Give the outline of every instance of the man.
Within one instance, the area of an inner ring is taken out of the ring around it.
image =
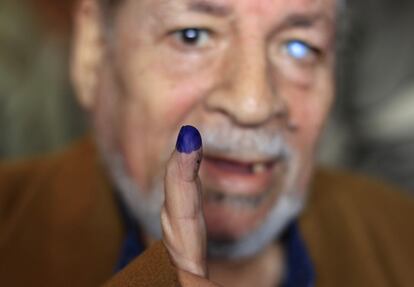
[[[411,286],[414,280],[411,268],[413,253],[410,217],[413,212],[413,202],[391,192],[389,188],[351,175],[319,171],[314,175],[314,155],[318,139],[333,99],[334,89],[336,1],[332,0],[175,0],[127,0],[104,3],[93,0],[81,0],[76,12],[72,70],[73,80],[80,103],[88,111],[105,167],[101,166],[90,138],[51,158],[1,167],[0,274],[5,286],[96,286],[105,282],[111,286],[257,286]]]

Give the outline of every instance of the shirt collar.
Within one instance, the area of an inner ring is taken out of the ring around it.
[[[117,201],[122,221],[124,223],[125,235],[121,248],[120,253],[118,260],[114,269],[115,273],[119,272],[131,262],[135,258],[141,254],[145,249],[145,245],[140,235],[138,225],[132,217],[120,196],[115,196]]]
[[[307,249],[305,243],[302,238],[300,232],[297,222],[295,221],[289,225],[282,239],[284,245],[286,257],[286,270],[284,282],[282,285],[284,287],[311,287],[315,285],[315,274],[313,265]]]

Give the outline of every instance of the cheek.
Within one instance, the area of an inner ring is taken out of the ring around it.
[[[307,88],[293,88],[288,94],[287,103],[290,112],[291,120],[298,128],[294,136],[296,137],[296,144],[306,153],[313,153],[316,144],[321,133],[331,106],[333,98],[334,90],[333,80],[330,73],[321,73],[319,77],[315,77],[315,84]]]
[[[209,88],[208,88],[213,81],[211,69],[203,69],[197,65],[176,59],[172,57],[155,56],[149,53],[146,61],[142,61],[139,55],[129,64],[130,68],[125,77],[130,85],[130,89],[129,94],[136,95],[135,97],[141,106],[144,101],[145,109],[145,113],[151,118],[153,122],[161,121],[162,125],[169,129],[174,128],[184,123],[191,118],[191,114],[202,101]],[[198,66],[198,69],[193,68]]]
[[[199,102],[201,98],[203,87],[197,84],[196,78],[192,81],[188,81],[176,80],[181,84],[172,84],[170,89],[165,92],[165,97],[164,101],[165,105],[164,115],[166,120],[176,125],[185,124],[194,124],[196,123],[185,122],[191,120],[189,119],[191,112],[195,109]]]
[[[156,73],[164,83],[162,91],[159,94],[165,108],[164,111],[166,119],[176,124],[196,124],[197,111],[201,110],[203,101],[216,81],[219,74],[219,64],[206,63],[204,59],[183,59],[179,57],[170,56],[172,57],[161,57],[161,60],[156,65],[158,69]],[[195,120],[196,122],[191,122]]]
[[[288,103],[290,110],[290,114],[292,121],[297,125],[297,130],[291,134],[290,141],[293,145],[298,153],[298,163],[300,167],[298,178],[298,183],[299,189],[305,192],[312,172],[316,147],[330,108],[333,96],[333,87],[330,85],[326,85],[312,91],[291,91]]]
[[[175,69],[154,57],[152,61],[143,60],[137,55],[133,60],[122,64],[124,68],[121,72],[122,84],[122,110],[119,116],[121,120],[119,127],[121,131],[121,145],[129,171],[138,182],[147,190],[156,175],[162,174],[166,160],[174,147],[176,134],[182,124],[192,124],[196,125],[198,121],[197,116],[201,101],[208,88],[209,82],[204,73],[189,73],[185,70]]]
[[[316,142],[322,130],[328,110],[329,103],[325,101],[315,100],[310,99],[308,100],[302,100],[295,104],[295,111],[292,113],[292,117],[298,125],[298,132],[299,142],[304,150],[308,149],[312,149]]]

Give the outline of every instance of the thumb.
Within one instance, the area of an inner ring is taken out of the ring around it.
[[[202,156],[202,143],[201,136],[197,129],[191,126],[185,126],[181,128],[177,141],[176,149],[172,154],[167,164],[165,180],[165,200],[161,215],[161,220],[163,231],[163,240],[175,265],[180,269],[191,273],[201,277],[207,277],[206,256],[206,231],[202,207],[201,184],[198,176],[198,172]]]

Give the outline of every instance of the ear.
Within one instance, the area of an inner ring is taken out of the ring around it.
[[[83,107],[88,110],[93,108],[97,96],[96,89],[99,71],[102,63],[105,46],[103,26],[101,19],[101,11],[99,5],[96,0],[80,0],[75,11],[74,20],[74,25],[71,61],[71,78],[78,100]]]

